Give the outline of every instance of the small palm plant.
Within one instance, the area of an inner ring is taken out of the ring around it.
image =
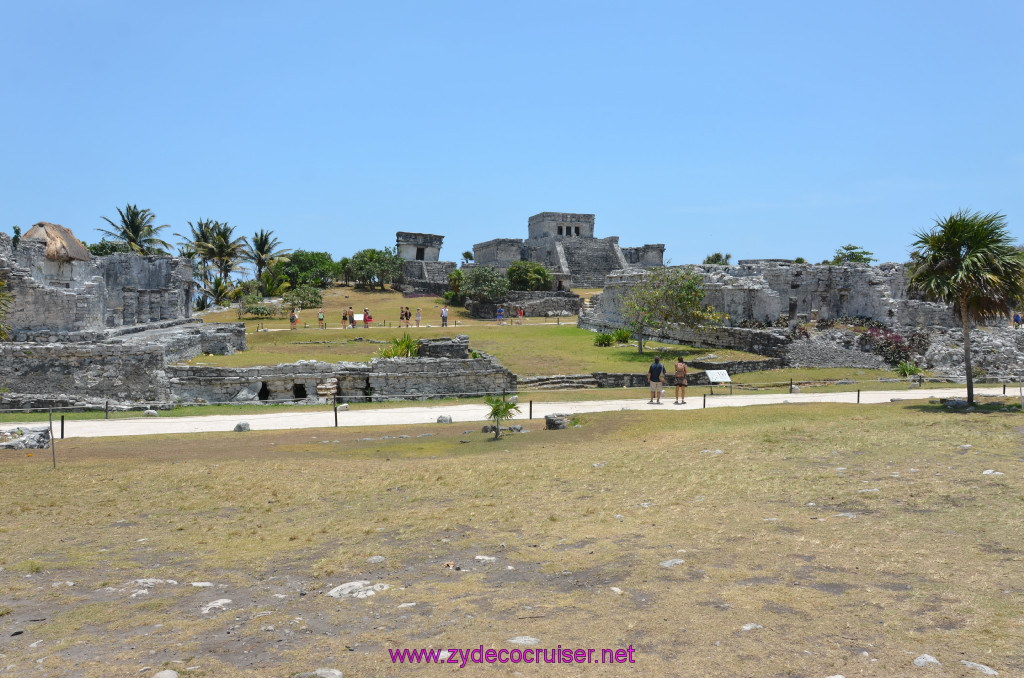
[[[418,356],[419,346],[418,342],[407,333],[401,336],[392,338],[390,344],[382,347],[378,352],[378,357],[386,358],[414,357]]]
[[[485,403],[491,408],[488,418],[494,421],[495,425],[495,440],[500,437],[502,422],[513,418],[520,410],[517,400],[513,399],[507,399],[503,396],[485,396]]]

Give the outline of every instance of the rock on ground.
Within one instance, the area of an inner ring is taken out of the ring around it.
[[[448,424],[452,423],[452,417],[449,415],[440,415],[437,419],[437,423]]]
[[[234,428],[234,432],[243,432],[250,431],[250,426],[248,422],[242,421],[237,424]]]
[[[941,663],[933,656],[926,654],[921,654],[913,660],[913,664],[918,667],[927,667],[933,665],[941,667]]]

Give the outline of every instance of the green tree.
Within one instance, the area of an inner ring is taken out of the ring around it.
[[[259,279],[259,290],[262,295],[268,297],[276,297],[281,296],[292,287],[284,269],[284,262],[273,262],[273,263],[265,269]]]
[[[720,323],[724,317],[708,305],[704,305],[705,290],[701,276],[682,268],[661,267],[650,270],[622,295],[623,314],[628,328],[638,341],[638,352],[643,353],[644,337],[653,331],[676,324],[694,327],[703,327]]]
[[[474,253],[469,250],[462,252],[462,263],[468,263],[474,261]]]
[[[495,439],[499,438],[501,434],[501,426],[502,422],[512,419],[516,413],[520,412],[517,400],[496,396],[485,396],[485,404],[491,408],[487,417],[495,423]]]
[[[530,261],[516,261],[511,264],[506,273],[511,289],[521,291],[535,291],[550,290],[552,285],[552,277],[550,271],[541,263]]]
[[[94,257],[106,256],[117,253],[130,253],[131,249],[128,245],[122,242],[112,242],[102,238],[98,243],[87,245],[87,248]]]
[[[13,226],[12,248],[17,249],[19,243],[21,239],[22,232],[20,226],[17,225]]]
[[[233,284],[230,280],[218,275],[213,278],[203,292],[214,305],[223,305],[231,300],[234,290]]]
[[[347,257],[344,257],[337,262],[338,275],[347,286],[353,278],[353,275],[351,259]]]
[[[806,259],[803,257],[799,257],[799,256],[794,259],[794,263],[799,264],[804,264],[808,263]]]
[[[203,290],[209,286],[212,269],[211,262],[207,255],[205,254],[213,238],[214,227],[216,222],[209,219],[199,219],[194,223],[189,220],[190,233],[186,235],[176,233],[175,235],[182,239],[177,245],[180,257],[186,258],[192,263],[194,279],[199,295],[197,299],[198,308],[205,308],[207,301],[204,297]]]
[[[262,229],[253,235],[246,245],[244,251],[244,258],[254,265],[255,271],[255,277],[258,281],[267,267],[271,265],[273,261],[284,259],[291,250],[281,249],[281,242],[273,236],[273,232]]]
[[[723,254],[719,252],[715,252],[704,259],[703,264],[724,265],[729,265],[731,257],[730,253]]]
[[[387,248],[383,249],[364,249],[354,254],[351,260],[353,276],[359,285],[371,288],[376,284],[382,289],[388,284],[398,279],[402,271],[403,259],[393,250]]]
[[[508,295],[510,288],[507,277],[501,274],[497,269],[487,266],[475,266],[465,274],[462,289],[466,296],[474,301],[495,303],[503,300]]]
[[[853,244],[848,244],[837,249],[831,262],[823,262],[835,265],[839,265],[848,263],[870,265],[874,260],[873,253]]]
[[[118,224],[106,217],[100,217],[111,226],[113,230],[97,229],[101,233],[115,241],[128,245],[131,251],[144,255],[167,255],[170,245],[159,237],[159,232],[169,227],[166,225],[154,226],[155,216],[149,209],[139,209],[135,204],[127,204],[124,210],[117,208],[119,219]]]
[[[460,304],[464,303],[465,297],[463,290],[465,275],[463,271],[459,269],[454,269],[449,274],[447,278],[449,289],[445,294],[445,300],[449,303]]]
[[[281,262],[282,269],[293,288],[302,285],[309,285],[321,288],[327,288],[340,277],[338,267],[329,252],[308,251],[299,249],[290,254],[287,261]]]
[[[1005,216],[997,213],[983,214],[962,209],[942,219],[937,219],[931,229],[917,232],[909,265],[908,287],[928,300],[950,303],[962,325],[968,404],[974,404],[973,373],[971,355],[970,324],[989,318],[1010,315],[1024,300],[1024,257],[1009,234]]]

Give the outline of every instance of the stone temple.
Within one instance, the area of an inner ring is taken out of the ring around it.
[[[552,272],[556,289],[603,287],[607,274],[619,269],[656,267],[664,264],[664,244],[648,244],[637,247],[620,247],[618,236],[595,238],[595,214],[543,212],[529,217],[527,239],[495,239],[473,245],[474,264],[506,269],[515,261],[525,260],[542,263]]]
[[[404,260],[401,277],[396,288],[408,295],[441,295],[449,288],[448,275],[456,269],[456,263],[449,261],[439,261],[444,236],[432,234],[405,232],[396,232],[396,249],[399,256]]]

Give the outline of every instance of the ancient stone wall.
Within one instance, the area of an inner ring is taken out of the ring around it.
[[[623,255],[626,262],[631,265],[647,268],[660,266],[664,266],[664,256],[665,244],[647,244],[637,247],[626,247],[621,249]]]
[[[465,359],[470,357],[469,342],[469,335],[457,335],[453,337],[445,337],[433,339],[418,339],[418,357]]]
[[[0,233],[0,272],[14,298],[7,320],[15,334],[44,331],[59,332],[96,331],[133,324],[188,318],[191,314],[192,266],[187,260],[168,257],[142,257],[137,255],[121,254],[93,258],[89,261],[56,262],[44,256],[45,243],[37,240],[23,240],[15,250],[8,235]]]
[[[165,370],[164,347],[155,344],[139,345],[109,344],[44,344],[15,342],[0,344],[0,381],[13,394],[62,394],[120,401],[167,401],[171,396]]]
[[[375,359],[367,363],[302,361],[292,364],[245,368],[218,368],[199,366],[174,366],[167,368],[172,398],[185,402],[246,402],[288,400],[314,401],[318,398],[338,398],[339,402],[360,402],[433,398],[471,394],[515,392],[516,377],[490,356],[475,359],[443,358],[409,358]]]
[[[513,262],[521,259],[521,247],[524,241],[520,239],[493,239],[482,243],[478,243],[473,246],[475,265],[506,268]]]
[[[581,237],[586,238],[594,238],[594,232],[595,214],[544,212],[528,217],[528,238],[533,239],[559,236],[569,238]]]
[[[517,307],[523,307],[526,317],[563,317],[576,315],[582,303],[579,295],[566,291],[517,291],[511,293],[500,303],[467,301],[465,307],[472,317],[482,319],[495,319],[498,306],[505,308],[505,319],[515,318]]]
[[[396,232],[396,246],[397,254],[406,261],[413,261],[418,260],[422,261],[435,262],[439,260],[439,255],[443,242],[444,236],[431,234],[403,232]]]

